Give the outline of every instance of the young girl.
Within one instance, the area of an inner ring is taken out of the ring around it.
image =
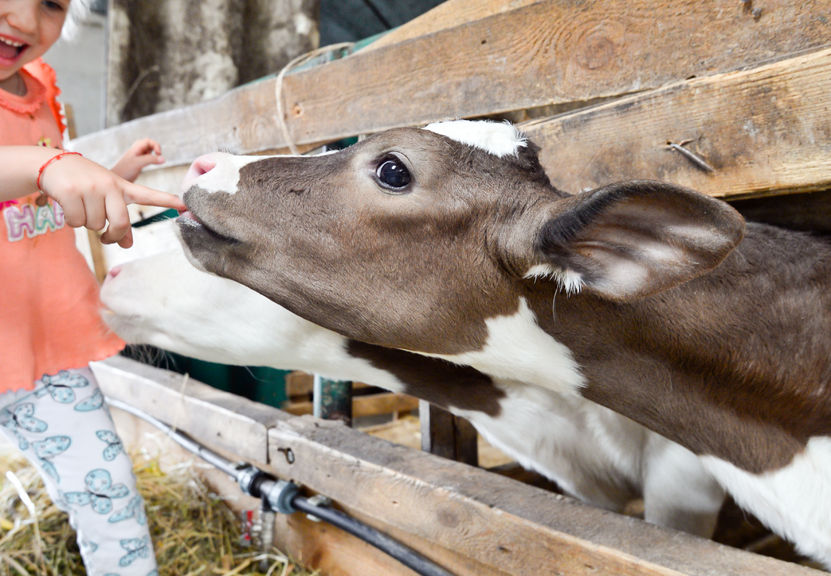
[[[61,34],[68,12],[83,10],[82,0],[0,0],[0,288],[0,432],[9,438],[40,471],[52,500],[70,515],[88,575],[156,575],[156,564],[141,497],[137,493],[131,464],[114,429],[112,420],[88,364],[120,352],[124,343],[105,328],[99,316],[98,287],[85,259],[75,248],[74,225],[103,231],[102,240],[128,247],[132,242],[126,205],[131,202],[183,209],[178,197],[131,183],[145,165],[162,162],[159,145],[149,139],[135,143],[111,172],[79,155],[62,152],[62,121],[53,71],[40,58]]]

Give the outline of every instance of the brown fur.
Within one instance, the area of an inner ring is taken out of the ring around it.
[[[244,166],[236,195],[187,192],[184,199],[204,227],[182,227],[183,238],[193,255],[211,271],[241,281],[299,315],[359,341],[427,353],[456,354],[483,348],[488,337],[486,319],[514,314],[524,296],[544,330],[571,350],[589,383],[583,395],[628,417],[701,454],[713,454],[754,473],[786,465],[813,435],[831,435],[831,321],[828,284],[831,249],[817,238],[753,224],[738,248],[728,256],[743,234],[741,218],[722,203],[666,184],[636,182],[570,197],[550,187],[526,157],[499,160],[487,153],[422,130],[393,130],[373,137],[337,155],[308,158],[272,158]],[[413,184],[401,195],[382,190],[373,180],[374,168],[388,154],[394,154],[411,169]],[[565,296],[554,281],[522,278],[531,266],[544,263],[579,272],[588,284],[580,295]],[[643,273],[644,283],[609,281],[609,266],[630,258]],[[639,247],[659,244],[679,253],[675,258],[652,262]],[[678,241],[674,228],[697,226],[697,233]]]

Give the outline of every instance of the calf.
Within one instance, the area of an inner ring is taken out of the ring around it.
[[[304,320],[237,282],[201,272],[189,264],[180,247],[171,252],[131,262],[112,270],[102,287],[103,316],[114,331],[131,343],[151,344],[184,355],[233,365],[260,365],[286,369],[300,369],[331,377],[358,380],[420,397],[470,420],[483,436],[526,467],[538,471],[558,483],[567,492],[593,504],[618,511],[631,499],[643,495],[646,520],[710,537],[725,493],[692,453],[624,417],[573,394],[566,398],[551,390],[486,376],[474,370],[431,358],[354,341]]]
[[[652,182],[626,182],[571,196],[551,188],[531,146],[508,126],[462,122],[421,129],[399,129],[377,134],[342,152],[314,157],[239,157],[212,155],[194,162],[183,198],[191,211],[180,217],[180,233],[192,259],[210,271],[242,282],[301,316],[356,340],[435,356],[565,398],[583,397],[605,406],[690,449],[739,503],[804,553],[831,565],[831,305],[829,244],[806,235],[745,222],[729,205],[676,186]]]

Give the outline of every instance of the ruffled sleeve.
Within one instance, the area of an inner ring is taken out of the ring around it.
[[[60,130],[62,137],[66,139],[66,121],[63,108],[59,100],[60,90],[57,85],[56,74],[54,70],[40,58],[29,63],[20,71],[27,88],[27,93],[23,96],[19,96],[0,90],[0,107],[5,108],[16,114],[34,115],[44,104],[48,106]]]

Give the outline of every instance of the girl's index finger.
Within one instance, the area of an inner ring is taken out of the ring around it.
[[[131,183],[127,184],[124,197],[128,204],[133,203],[151,206],[155,206],[175,209],[181,211],[187,210],[181,199],[176,195],[146,187],[142,185]]]

